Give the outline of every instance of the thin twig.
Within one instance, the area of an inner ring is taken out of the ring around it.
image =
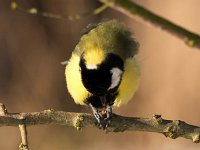
[[[36,8],[25,8],[20,6],[17,2],[13,1],[12,3],[11,1],[11,9],[13,10],[17,10],[21,12],[26,13],[33,15],[37,15],[50,18],[57,19],[62,19],[67,20],[74,21],[78,20],[82,18],[88,17],[90,16],[99,14],[108,8],[109,8],[109,6],[105,4],[104,4],[97,8],[89,12],[82,14],[73,15],[67,16],[60,14],[53,13],[49,12],[44,12],[44,11],[42,12],[40,11]]]
[[[168,32],[182,40],[189,46],[191,47],[195,47],[200,48],[200,35],[199,35],[188,30],[160,16],[135,3],[135,2],[128,0],[99,0],[99,1],[124,14],[140,22],[151,25],[155,26]]]
[[[5,116],[7,113],[7,111],[5,107],[1,102],[0,105],[0,116]]]
[[[19,150],[29,150],[28,145],[27,132],[26,125],[24,124],[21,125],[20,123],[19,128],[21,136],[21,139],[22,141],[19,147]]]
[[[160,115],[155,115],[151,118],[145,118],[127,117],[116,115],[114,115],[111,120],[111,124],[106,130],[106,132],[112,132],[135,131],[139,131],[152,132],[161,133],[167,137],[174,139],[178,137],[182,137],[187,139],[191,139],[195,143],[200,143],[200,127],[188,124],[182,121],[178,120],[168,120],[162,119]],[[57,111],[50,109],[39,112],[21,113],[8,113],[4,115],[0,115],[0,126],[17,126],[22,124],[27,126],[30,125],[53,124],[69,126],[75,127],[78,131],[85,127],[91,126],[96,127],[96,121],[93,115],[85,113],[75,113],[71,112]]]

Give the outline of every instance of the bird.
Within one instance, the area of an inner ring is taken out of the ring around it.
[[[90,107],[97,121],[99,128],[106,129],[109,125],[113,115],[113,108],[116,108],[128,103],[129,102],[137,90],[139,86],[140,80],[140,69],[139,64],[135,57],[138,55],[139,44],[135,38],[130,31],[126,28],[124,24],[114,19],[103,21],[94,24],[90,24],[83,30],[79,41],[72,52],[71,56],[67,63],[65,70],[65,74],[67,87],[69,93],[73,99],[76,104],[85,105]]]

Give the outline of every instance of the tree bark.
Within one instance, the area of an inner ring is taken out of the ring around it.
[[[160,133],[170,138],[174,139],[178,137],[182,137],[187,139],[191,139],[195,143],[200,143],[200,127],[188,124],[183,121],[177,120],[166,120],[160,117],[162,115],[155,115],[151,118],[128,117],[120,116],[114,114],[111,120],[111,122],[108,128],[106,128],[106,132],[115,132],[134,131],[138,131],[153,132]],[[95,127],[97,126],[97,122],[93,115],[85,113],[76,113],[72,112],[56,111],[52,109],[45,110],[40,112],[20,113],[8,113],[2,103],[0,106],[0,126],[16,126],[23,125],[27,126],[34,125],[50,124],[63,125],[74,127],[78,130],[80,130],[84,127],[92,126]],[[28,143],[25,136],[24,138],[24,143]]]

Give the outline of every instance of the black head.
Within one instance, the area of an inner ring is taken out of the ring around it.
[[[80,61],[80,68],[82,79],[83,84],[88,91],[94,95],[99,96],[105,95],[110,91],[117,91],[118,88],[120,84],[123,73],[124,68],[124,64],[122,59],[118,56],[112,53],[110,53],[106,55],[106,58],[102,63],[98,65],[94,68],[88,68],[82,54]]]

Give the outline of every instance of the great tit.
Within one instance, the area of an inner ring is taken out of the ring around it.
[[[99,127],[105,129],[109,125],[113,107],[118,107],[122,105],[127,103],[132,97],[137,89],[139,84],[140,74],[139,67],[137,62],[134,56],[138,53],[138,43],[132,35],[124,26],[116,20],[108,20],[95,24],[91,24],[86,27],[83,31],[82,35],[79,42],[76,46],[66,66],[65,72],[66,78],[67,87],[70,94],[74,100],[76,104],[86,105],[90,106],[96,119],[97,119]]]

